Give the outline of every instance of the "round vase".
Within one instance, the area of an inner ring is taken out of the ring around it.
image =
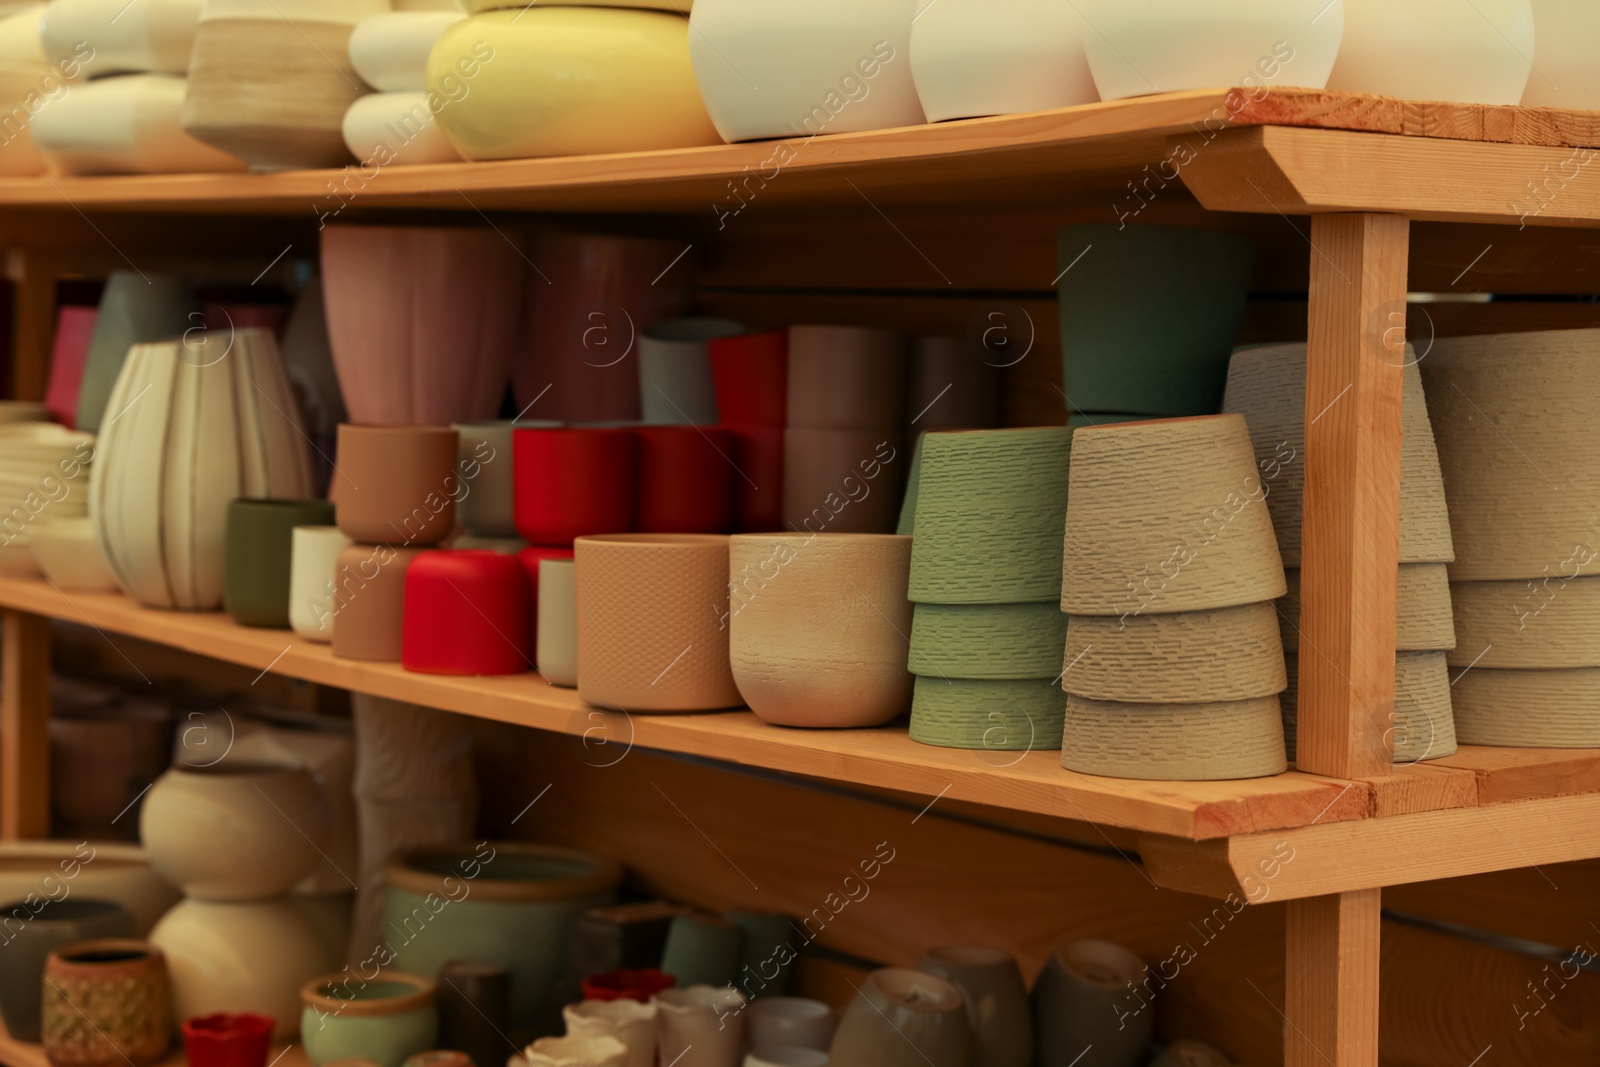
[[[135,940],[107,939],[86,941],[52,951],[45,966],[41,1030],[45,1054],[52,1067],[110,1067],[119,1064],[141,1067],[161,1061],[170,1044],[173,1030],[167,964],[159,947]]]
[[[922,108],[929,121],[1029,112],[1092,103],[1100,99],[1085,55],[1085,39],[1094,32],[1077,9],[1040,0],[1005,0],[1001,4],[979,0],[921,0],[912,23],[909,52],[911,69]]]
[[[401,1067],[408,1057],[434,1047],[439,1032],[433,981],[397,971],[380,971],[370,981],[345,971],[309,980],[299,992],[304,1006],[300,1018],[300,1037],[309,1058],[316,1067],[341,1059],[360,1058],[382,1067]]]
[[[4,1018],[6,1033],[12,1040],[32,1042],[40,1041],[42,980],[48,958],[58,947],[104,938],[130,938],[135,935],[132,915],[125,907],[112,901],[65,897],[57,899],[18,900],[0,905],[0,931],[5,932],[5,968],[0,970],[0,1014]]]
[[[1338,6],[1344,9],[1344,38],[1326,85],[1329,90],[1374,94],[1405,99],[1500,105],[1518,104],[1528,85],[1535,56],[1535,16],[1531,0],[1412,0],[1390,4],[1377,0],[1346,0]]]
[[[228,504],[225,547],[224,608],[241,625],[284,629],[290,627],[290,599],[292,547],[294,527],[330,524],[334,517],[334,505],[322,500],[302,500],[240,499]]]
[[[829,1062],[834,1067],[912,1067],[913,1063],[938,1067],[967,1067],[974,1064],[973,1039],[962,992],[934,974],[890,967],[871,973],[861,986],[842,1017],[832,1043]]]

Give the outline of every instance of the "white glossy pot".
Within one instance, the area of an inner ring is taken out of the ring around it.
[[[315,777],[304,768],[227,760],[208,768],[176,766],[158,779],[145,798],[140,815],[140,834],[153,866],[192,898],[217,901],[258,900],[284,894],[317,866],[328,823],[328,802]]]
[[[1590,0],[1533,0],[1535,32],[1535,50],[1533,54],[1533,72],[1529,75],[1521,101],[1524,106],[1546,106],[1579,109],[1600,109],[1600,64],[1595,61],[1600,52],[1600,5]]]
[[[1345,0],[1217,0],[1201,4],[1186,0],[1083,0],[1079,8],[1095,30],[1085,37],[1085,50],[1101,99],[1108,101],[1161,92],[1242,86],[1259,93],[1289,86],[1318,89],[1327,84],[1345,29]]]
[[[337,601],[334,583],[339,553],[353,542],[335,526],[303,526],[294,528],[291,545],[290,624],[296,635],[323,643],[331,642]]]
[[[338,956],[325,942],[317,926],[298,902],[284,898],[250,903],[228,903],[187,900],[172,909],[150,934],[150,940],[167,956],[175,1018],[179,1020],[216,1012],[254,1012],[275,1019],[274,1041],[286,1041],[298,1034],[301,1018],[300,987],[318,975],[336,969]]]
[[[418,90],[373,93],[356,99],[346,112],[341,127],[346,147],[359,162],[379,166],[455,162],[461,159],[437,120],[427,92]]]
[[[89,898],[111,900],[123,905],[133,915],[136,935],[144,936],[181,897],[176,887],[152,868],[145,850],[134,845],[60,840],[0,843],[0,897],[5,901],[22,900],[32,893],[44,899]]]
[[[1408,99],[1501,105],[1519,103],[1527,86],[1535,52],[1534,12],[1530,0],[1341,0],[1345,13],[1345,38],[1326,88]]]
[[[124,0],[52,0],[45,7],[39,26],[43,49],[50,58],[57,61],[75,57],[75,51],[83,41],[93,46],[92,58],[83,64],[86,72],[94,77],[124,72],[152,72],[185,75],[202,6],[202,0],[144,0],[131,4]]]
[[[699,86],[717,130],[725,141],[797,137],[918,125],[925,121],[913,78],[909,55],[915,0],[774,0],[756,5],[744,0],[699,0],[691,13],[690,54]]]
[[[1060,0],[920,0],[910,36],[910,63],[920,101],[928,121],[1035,111],[1089,103],[1100,100],[1085,54],[1085,39],[1094,32],[1076,7]]]
[[[106,561],[90,519],[75,518],[58,521],[41,523],[30,530],[29,544],[38,568],[46,578],[63,591],[112,592],[117,590],[115,577]]]
[[[30,126],[36,146],[55,167],[68,174],[139,174],[243,171],[242,161],[189,135],[182,127],[181,118],[187,83],[184,77],[165,74],[126,74],[71,86],[62,98],[41,109]]]
[[[290,385],[270,332],[252,327],[229,334],[195,332],[180,340],[133,346],[110,395],[91,475],[89,509],[108,562],[124,592],[146,605],[211,611],[221,603],[226,504],[237,497],[305,498],[313,494],[309,450]]]
[[[462,12],[435,11],[431,12],[397,11],[368,17],[357,24],[350,35],[349,46],[350,62],[363,80],[380,92],[423,90],[426,84],[426,68],[429,52],[445,30],[466,17]]]

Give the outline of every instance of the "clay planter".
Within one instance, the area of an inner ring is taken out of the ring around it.
[[[126,908],[112,901],[61,897],[54,899],[37,898],[0,904],[0,920],[7,932],[5,969],[0,970],[0,1011],[4,1017],[6,1033],[12,1040],[36,1042],[40,1039],[42,978],[48,956],[59,947],[95,939],[134,936],[133,918]]]
[[[586,702],[629,711],[700,711],[736,707],[742,703],[729,666],[728,613],[729,538],[715,535],[622,534],[578,538],[576,548],[579,695]]]
[[[1477,0],[1469,7],[1441,7],[1417,0],[1387,4],[1376,0],[1346,0],[1344,7],[1344,38],[1326,85],[1330,90],[1375,94],[1406,99],[1501,105],[1518,104],[1531,80],[1544,80],[1530,71],[1536,60],[1535,16],[1531,0]],[[1426,39],[1429,47],[1419,50],[1414,42]]]
[[[335,579],[332,653],[335,657],[383,662],[398,662],[402,659],[405,575],[410,562],[422,553],[420,549],[395,549],[385,545],[352,544],[338,554]]]
[[[460,423],[454,427],[459,434],[458,470],[466,492],[458,499],[458,517],[462,526],[472,534],[483,537],[508,538],[518,537],[514,509],[513,434],[516,429],[549,429],[559,427],[559,423],[546,420],[496,420],[476,423]]]
[[[458,436],[455,430],[440,426],[368,426],[341,424],[338,431],[337,472],[337,520],[340,530],[357,542],[411,547],[431,546],[443,540],[454,530],[456,501],[464,489],[457,471]]]
[[[745,327],[731,320],[712,318],[689,318],[661,322],[642,330],[638,340],[638,351],[642,416],[645,423],[658,425],[711,424],[720,421],[707,345],[713,339],[741,334]]]
[[[788,347],[787,424],[790,428],[856,430],[898,430],[905,420],[907,357],[904,337],[890,330],[845,326],[800,326],[790,327]]]
[[[734,483],[744,477],[735,468],[735,438],[730,431],[717,427],[685,426],[645,426],[634,429],[637,452],[637,488],[635,526],[642,533],[726,533],[733,521]]]
[[[1600,74],[1588,59],[1600,45],[1600,9],[1582,0],[1533,0],[1535,52],[1532,57],[1534,70],[1529,76],[1521,100],[1522,106],[1542,106],[1587,110],[1600,109]]]
[[[115,0],[58,0],[45,6],[37,22],[42,51],[51,61],[73,57],[74,47],[83,41],[93,42],[92,57],[82,65],[90,77],[98,79],[108,74],[155,72],[182,77],[186,73],[202,7],[201,0],[158,0],[137,10],[125,9]],[[72,95],[89,86],[81,84],[73,87]]]
[[[714,382],[719,418],[724,425],[782,427],[786,419],[788,330],[778,330],[712,339],[707,344]]]
[[[426,89],[426,66],[429,52],[445,30],[467,16],[461,12],[428,12],[399,11],[368,16],[357,23],[350,36],[348,50],[351,64],[365,82],[380,93],[399,91],[418,91]]]
[[[908,458],[899,430],[851,429],[806,429],[790,427],[783,431],[783,528],[811,533],[890,533],[896,527]]]
[[[1474,669],[1462,673],[1450,690],[1457,737],[1462,744],[1540,748],[1575,748],[1600,746],[1600,727],[1592,713],[1595,699],[1600,699],[1600,668],[1572,668],[1535,670],[1515,669]]]
[[[533,665],[529,640],[533,619],[524,566],[513,556],[487,550],[453,550],[424,552],[407,568],[404,601],[404,622],[401,663],[408,670],[439,674],[489,675],[522,673]]]
[[[983,947],[940,947],[925,951],[916,968],[941,977],[960,989],[963,995],[973,1036],[974,1062],[991,1067],[1033,1067],[1032,1021],[1028,997],[1016,960],[1006,951]]]
[[[132,346],[182,336],[196,321],[192,314],[199,309],[188,283],[163,275],[142,276],[137,271],[111,271],[103,291],[86,360],[78,400],[75,428],[98,434],[103,418],[116,416],[121,407],[106,412],[108,401]]]
[[[274,1020],[258,1014],[214,1013],[183,1020],[181,1028],[186,1056],[191,1067],[265,1067],[270,1048]]]
[[[1450,598],[1454,605],[1457,642],[1448,659],[1452,667],[1482,666],[1490,668],[1533,669],[1600,667],[1600,577],[1586,576],[1530,583],[1525,581],[1463,582],[1450,585]]]
[[[173,1032],[166,961],[161,951],[147,942],[107,939],[83,942],[52,952],[46,964],[41,1029],[45,1054],[53,1067],[112,1067],[117,1064],[139,1067],[162,1060]]]
[[[503,397],[520,310],[525,261],[519,249],[494,229],[462,227],[329,226],[322,230],[322,268],[330,342],[339,381],[352,423],[394,425],[442,425],[493,418]]]
[[[932,974],[907,969],[891,968],[873,972],[862,984],[841,1019],[831,1047],[829,1062],[833,1067],[911,1067],[918,1064],[936,1067],[968,1067],[973,1061],[973,1039],[963,995],[955,986]]]
[[[992,428],[1000,423],[1000,368],[984,361],[982,348],[971,344],[966,337],[923,337],[916,341],[911,354],[906,410],[915,432]]]
[[[1108,1067],[1136,1067],[1145,1061],[1154,1028],[1155,1011],[1136,997],[1132,991],[1141,988],[1150,972],[1142,960],[1125,948],[1101,940],[1064,940],[1047,960],[1031,992],[1037,1056],[1042,1067],[1065,1067],[1089,1045],[1096,1047],[1096,1063]]]
[[[133,808],[152,783],[172,762],[173,733],[172,710],[165,702],[116,700],[100,703],[64,703],[57,700],[49,720],[51,821],[62,835],[72,834],[76,840],[115,839],[137,833],[137,813]],[[128,933],[145,934],[147,928]]]
[[[912,539],[890,535],[821,534],[814,537],[775,534],[734,536],[729,543],[729,635],[732,672],[741,696],[757,715],[778,725],[820,727],[877,726],[893,719],[909,708],[912,680],[907,670],[906,634],[911,630],[911,604],[905,599]]]
[[[1035,679],[1055,676],[1060,671],[1061,651],[1067,636],[1069,622],[1057,603],[998,604],[992,605],[968,604],[951,605],[916,603],[909,633],[910,647],[908,665],[913,674],[966,679]]]
[[[1068,694],[1062,746],[1062,765],[1070,770],[1111,777],[1151,780],[1204,781],[1264,777],[1284,772],[1287,762],[1280,705],[1276,695],[1229,702],[1169,704],[1103,702]]]
[[[535,663],[540,674],[552,685],[574,688],[578,681],[577,658],[577,602],[575,564],[570,560],[546,560],[539,562],[540,581],[536,594],[536,622]]]
[[[230,154],[194,138],[182,128],[180,118],[185,98],[186,78],[165,74],[125,74],[80,84],[51,106],[41,109],[30,127],[35,145],[59,172],[86,175],[243,171],[245,165]]]
[[[353,543],[337,526],[297,526],[292,532],[289,602],[289,622],[296,634],[307,639],[326,643],[332,640],[334,615],[338,605],[335,581],[340,553]]]
[[[914,687],[909,736],[919,743],[943,747],[1003,752],[1059,749],[1062,745],[1063,692],[1053,677],[1019,680],[975,680],[918,675]]]
[[[1096,699],[1142,703],[1196,703],[1239,700],[1276,695],[1287,685],[1277,612],[1273,603],[1265,601],[1236,607],[1171,614],[1142,614],[1125,618],[1078,616],[1068,622],[1061,685],[1067,692]]]
[[[312,979],[300,990],[304,1007],[301,1018],[301,1036],[311,1062],[318,1066],[359,1056],[381,1067],[401,1067],[409,1057],[434,1047],[438,1034],[434,981],[399,971],[380,971],[369,981],[343,971]]]
[[[288,628],[290,624],[291,568],[293,531],[296,526],[320,526],[333,522],[334,506],[323,500],[236,500],[229,503],[226,536],[224,607],[237,623],[249,626]]]
[[[910,62],[920,102],[929,121],[1026,112],[1091,103],[1100,99],[1084,51],[1085,38],[1094,32],[1076,9],[1038,0],[1008,0],[1001,4],[962,0],[948,4],[941,0],[921,0],[911,29]]]
[[[513,436],[516,527],[529,544],[563,547],[572,545],[575,538],[588,535],[628,532],[633,529],[636,468],[636,440],[632,430],[616,428],[568,428],[560,429],[518,429]]]

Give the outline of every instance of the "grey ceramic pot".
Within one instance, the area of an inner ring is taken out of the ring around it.
[[[1042,1067],[1137,1067],[1145,1062],[1152,1039],[1155,1010],[1149,992],[1142,987],[1149,969],[1134,953],[1111,943],[1094,940],[1065,940],[1048,959],[1032,991],[1037,1063]]]
[[[830,1067],[987,1067],[974,1057],[971,1031],[961,991],[942,979],[922,971],[890,968],[874,972],[864,981],[839,1023],[830,1051]]]
[[[973,1031],[975,1062],[985,1067],[1033,1067],[1033,1027],[1026,988],[1015,959],[1005,951],[983,947],[940,947],[927,951],[918,963],[918,969],[939,976],[961,990],[966,1002],[968,1018]]]
[[[56,900],[32,897],[0,906],[0,1013],[11,1038],[36,1043],[41,1037],[42,980],[48,955],[56,948],[81,941],[134,936],[134,921],[130,912],[120,904],[106,900],[66,897]],[[63,891],[70,891],[69,883],[57,879]]]

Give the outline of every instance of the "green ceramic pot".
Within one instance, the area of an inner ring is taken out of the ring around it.
[[[1059,265],[1066,269],[1059,282],[1064,389],[1071,412],[1145,412],[1171,416],[1211,414],[1218,410],[1229,360],[1249,293],[1254,259],[1254,243],[1235,234],[1174,227],[1107,223],[1067,226],[1059,233]]]
[[[224,607],[241,625],[287,629],[290,625],[290,594],[293,529],[297,526],[324,526],[333,524],[335,513],[332,503],[321,500],[236,499],[228,505],[225,540]]]
[[[742,962],[736,986],[750,998],[784,996],[788,993],[792,963],[798,954],[802,939],[792,918],[783,914],[737,911],[728,911],[724,916],[742,930]]]
[[[675,977],[680,989],[696,985],[726,986],[735,982],[743,960],[743,935],[739,926],[719,916],[695,912],[685,912],[673,917],[662,956],[661,970]]]
[[[309,981],[301,990],[302,1008],[300,1034],[307,1056],[316,1067],[338,1060],[361,1059],[383,1067],[400,1067],[411,1055],[435,1048],[438,1032],[434,982],[413,974],[384,970],[368,981],[349,969]]]
[[[76,428],[98,434],[103,419],[115,417],[118,412],[104,412],[131,345],[152,342],[183,336],[187,330],[201,325],[196,302],[188,283],[164,275],[144,275],[135,271],[112,271],[105,285],[86,358],[78,400]]]
[[[1056,603],[978,605],[922,604],[914,605],[908,666],[913,674],[964,679],[1017,680],[1052,677],[1060,671],[1068,619]]]
[[[1066,696],[1054,677],[1024,680],[975,680],[920,676],[916,678],[909,736],[920,743],[944,747],[989,750],[1000,752],[1061,749]]]
[[[384,866],[388,884],[385,923],[397,967],[434,979],[445,962],[459,959],[504,966],[511,974],[511,1023],[541,1035],[561,1032],[559,984],[574,920],[587,909],[613,902],[623,871],[617,862],[574,850],[512,842],[467,843],[418,847],[399,853]]]

